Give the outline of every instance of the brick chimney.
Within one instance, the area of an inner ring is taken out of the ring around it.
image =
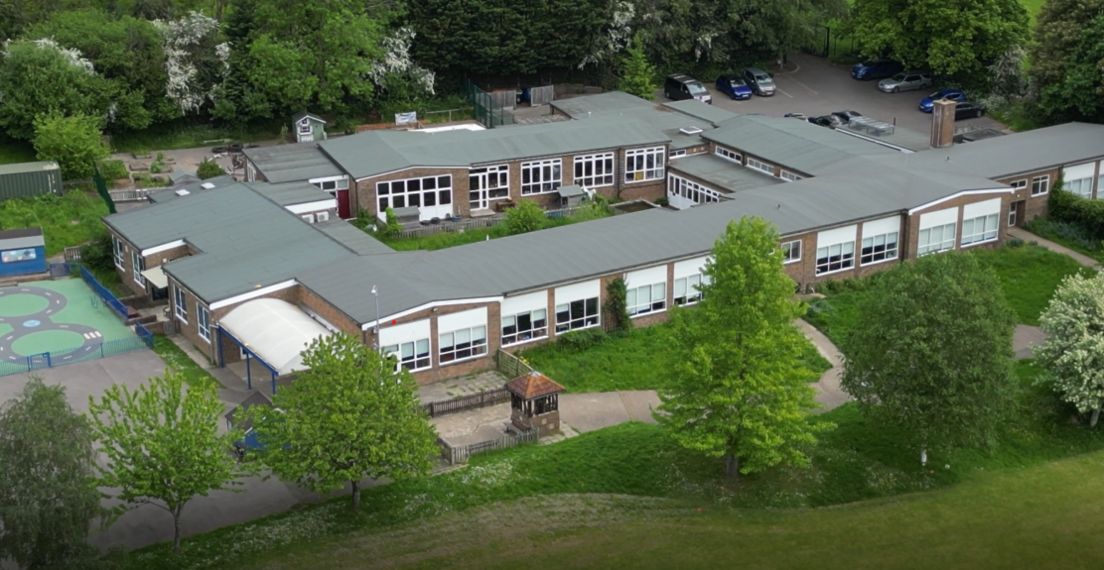
[[[937,100],[933,102],[931,136],[929,145],[933,148],[941,148],[953,145],[954,127],[954,117],[956,102],[947,100]]]

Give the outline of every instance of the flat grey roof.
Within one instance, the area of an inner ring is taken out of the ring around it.
[[[268,182],[275,183],[306,180],[341,175],[345,173],[319,149],[318,143],[311,142],[245,149],[244,153]]]
[[[881,142],[916,152],[924,151],[930,149],[930,140],[928,135],[898,126],[894,126],[892,134],[874,134],[845,126],[837,129],[839,132],[871,141],[876,143]]]
[[[675,174],[683,173],[698,178],[707,183],[715,190],[729,193],[786,183],[785,181],[753,169],[744,167],[710,153],[706,153],[677,159],[670,162],[668,168]]]
[[[172,187],[149,193],[150,202],[163,203],[182,198],[176,192],[180,190],[187,190],[189,194],[204,193],[227,187],[239,183],[228,175],[221,175],[205,180],[200,180],[196,178],[190,181],[185,180],[182,184],[179,184]],[[213,185],[213,188],[204,188],[203,185]]]
[[[395,252],[393,249],[374,238],[345,220],[334,218],[329,221],[315,223],[314,227],[359,255],[372,255]]]
[[[20,173],[47,171],[54,171],[59,169],[58,163],[51,161],[41,161],[37,162],[31,162],[12,164],[8,164],[0,165],[0,175]]]
[[[31,247],[40,247],[45,245],[43,233],[41,227],[34,227],[30,228],[25,228],[0,231],[0,249],[19,249]]]
[[[635,107],[651,107],[657,104],[621,91],[610,91],[605,93],[560,99],[549,102],[550,106],[576,119],[585,118],[588,113],[594,113],[610,111],[619,111]]]
[[[671,101],[662,103],[663,107],[669,108],[685,115],[709,122],[711,126],[715,127],[726,121],[741,116],[740,114],[732,112],[710,104],[704,104],[695,100],[685,100],[681,101]]]
[[[334,198],[328,193],[305,181],[294,181],[275,184],[262,182],[253,182],[245,183],[261,194],[267,197],[283,207],[298,204],[315,202]]]

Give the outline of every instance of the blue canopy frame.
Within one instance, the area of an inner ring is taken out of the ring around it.
[[[218,327],[219,342],[218,345],[218,359],[220,368],[225,366],[223,343],[221,341],[222,337],[227,338],[239,347],[246,356],[246,363],[247,383],[248,389],[252,390],[251,375],[251,358],[255,360],[271,373],[271,388],[272,394],[276,394],[276,379],[279,375],[276,369],[230,333],[221,327]]]

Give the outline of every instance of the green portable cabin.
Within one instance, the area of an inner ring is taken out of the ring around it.
[[[61,194],[62,190],[62,178],[60,169],[57,163],[52,161],[0,165],[0,201],[49,193]]]
[[[327,139],[325,129],[326,121],[319,116],[308,112],[304,110],[294,115],[292,119],[294,131],[296,135],[296,142],[319,142]]]

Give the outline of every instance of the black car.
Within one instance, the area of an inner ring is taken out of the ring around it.
[[[956,104],[955,111],[955,121],[971,118],[981,118],[985,113],[985,109],[981,105],[970,102],[960,102]]]
[[[843,121],[838,116],[829,114],[831,115],[816,116],[807,118],[807,122],[820,126],[831,128],[836,128],[843,124]]]

